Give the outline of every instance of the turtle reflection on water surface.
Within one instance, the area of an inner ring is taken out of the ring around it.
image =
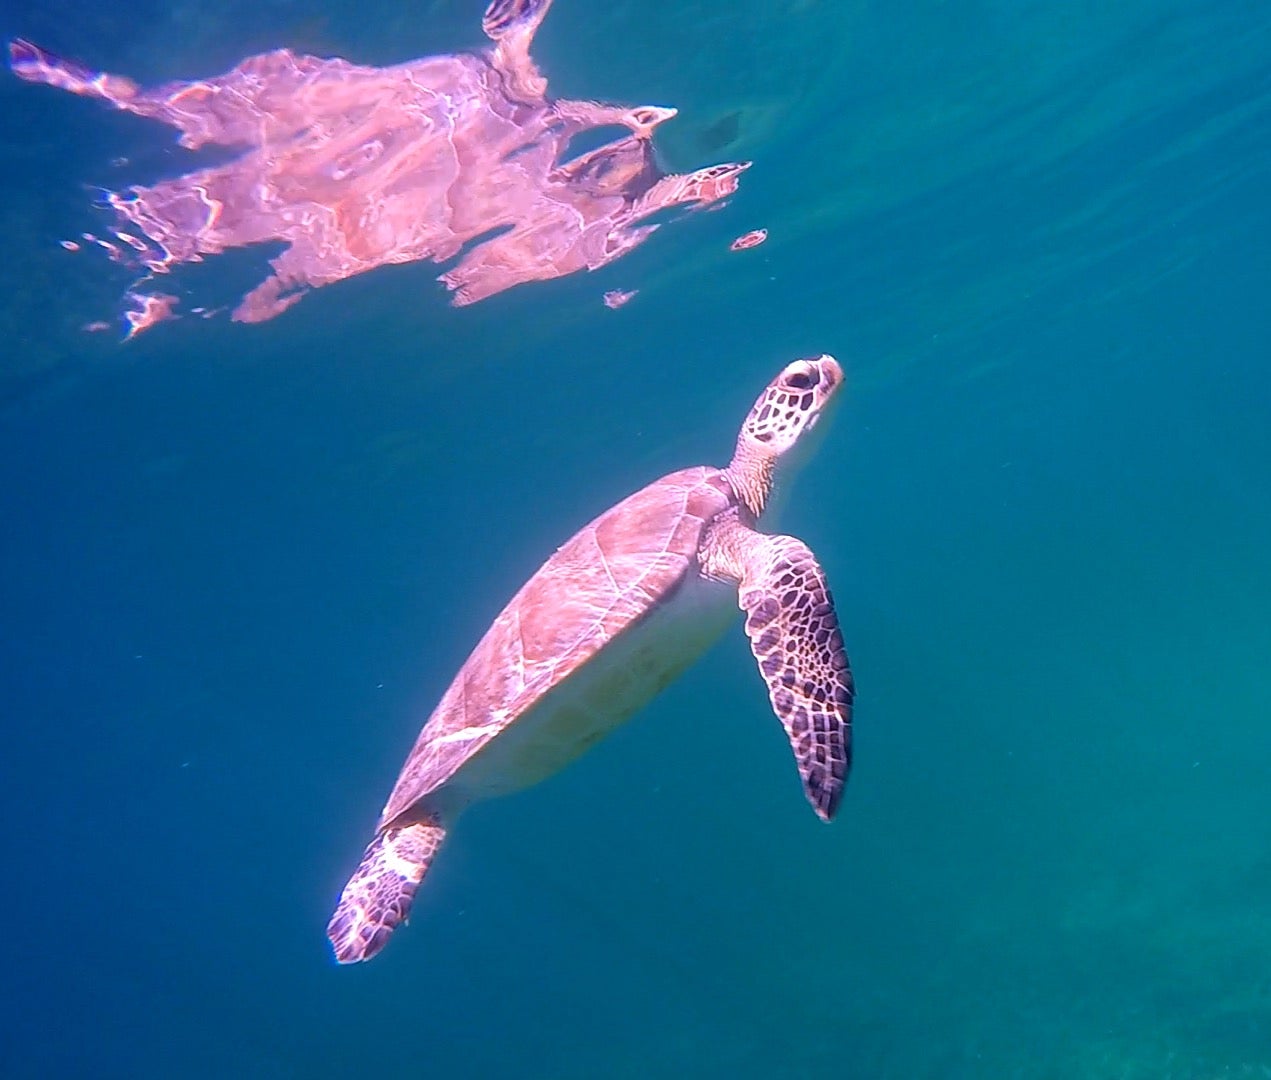
[[[271,274],[244,295],[232,312],[235,321],[258,322],[274,318],[315,289],[387,265],[424,260],[454,264],[439,276],[457,306],[478,302],[512,287],[606,266],[644,242],[661,225],[649,219],[669,209],[711,207],[734,192],[749,162],[723,163],[680,175],[661,171],[651,141],[656,126],[677,114],[674,108],[551,98],[529,49],[552,0],[493,0],[482,23],[490,45],[479,51],[427,57],[380,69],[280,50],[246,58],[223,76],[146,88],[126,77],[94,71],[22,39],[9,42],[9,64],[19,77],[110,102],[117,108],[175,126],[186,149],[217,145],[233,149],[231,160],[147,185],[105,192],[102,201],[113,219],[108,236],[88,237],[118,260],[143,272],[128,315],[134,333],[180,312],[173,306],[147,309],[153,277],[234,248],[279,243],[285,248],[270,261]],[[609,127],[626,128],[622,136],[571,157],[576,138]]]

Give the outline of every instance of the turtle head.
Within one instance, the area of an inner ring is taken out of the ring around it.
[[[797,360],[784,367],[758,398],[742,426],[728,472],[736,492],[757,519],[767,506],[774,487],[785,483],[812,454],[825,430],[827,417],[845,380],[840,364],[831,355],[823,354],[817,357]],[[811,431],[819,427],[817,438],[810,437]]]

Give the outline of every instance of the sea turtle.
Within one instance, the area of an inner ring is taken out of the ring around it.
[[[409,911],[420,882],[462,810],[474,801],[519,790],[556,772],[633,714],[699,657],[722,634],[738,604],[773,707],[790,739],[807,798],[825,822],[836,813],[850,764],[853,682],[829,589],[815,555],[797,538],[756,531],[771,516],[773,492],[805,458],[845,377],[834,357],[823,355],[790,363],[769,383],[745,419],[728,467],[693,466],[664,476],[610,508],[574,535],[529,579],[492,623],[449,687],[413,746],[380,817],[376,833],[344,890],[326,931],[340,963],[362,961],[378,953]]]

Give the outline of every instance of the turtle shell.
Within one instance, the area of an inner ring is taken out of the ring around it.
[[[704,528],[737,501],[726,475],[717,468],[699,466],[668,474],[620,502],[579,530],[530,578],[495,619],[453,681],[417,739],[383,811],[379,827],[387,826],[441,787],[528,712],[548,693],[572,678],[599,653],[668,601],[696,567]]]

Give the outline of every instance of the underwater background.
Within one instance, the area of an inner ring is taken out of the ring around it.
[[[393,267],[323,289],[268,325],[183,319],[127,343],[79,328],[116,311],[125,271],[56,243],[94,225],[87,186],[155,178],[184,167],[167,128],[1,76],[0,303],[0,813],[7,921],[0,943],[0,1073],[7,1077],[531,1077],[1184,1078],[1271,1077],[1271,8],[1248,0],[1088,3],[556,0],[533,50],[557,95],[677,106],[657,138],[669,167],[754,159],[729,207],[679,222],[615,265],[451,310],[428,265]],[[810,811],[740,628],[621,731],[549,783],[468,812],[422,888],[411,922],[371,964],[337,968],[323,928],[416,731],[493,614],[554,547],[597,512],[665,471],[727,460],[738,424],[761,387],[792,357],[827,350],[845,364],[848,398],[781,523],[815,548],[831,579],[858,684],[855,766],[837,822],[823,827]],[[219,73],[247,54],[281,46],[378,65],[480,45],[480,5],[467,0],[85,4],[82,0],[4,1],[0,29],[146,83]],[[768,227],[765,246],[730,254],[732,237]],[[620,311],[599,302],[613,288],[641,289]]]

